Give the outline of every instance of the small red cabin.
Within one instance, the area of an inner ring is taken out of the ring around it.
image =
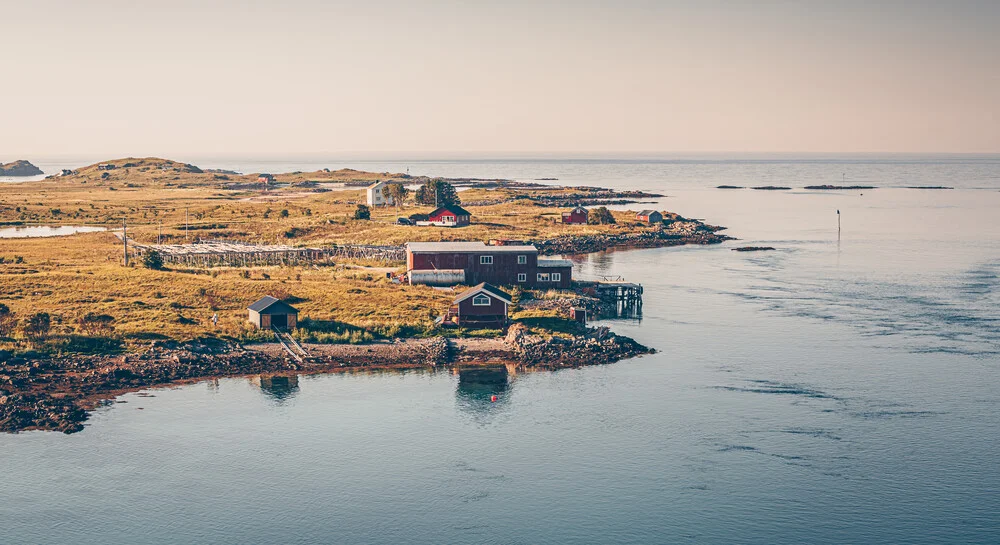
[[[637,213],[636,219],[641,222],[653,224],[662,223],[663,219],[663,215],[659,212],[654,210],[644,210]]]
[[[458,227],[470,225],[471,213],[459,206],[455,205],[448,205],[439,208],[430,213],[428,219],[428,224],[441,226]]]
[[[512,304],[512,297],[502,290],[488,283],[482,283],[461,293],[454,301],[444,318],[444,322],[462,327],[492,327],[501,328],[506,325],[508,314],[508,305]]]
[[[258,183],[266,184],[275,183],[275,177],[271,174],[267,173],[263,173],[258,175]]]
[[[567,224],[587,224],[589,214],[588,210],[579,206],[570,211],[562,213],[562,223]]]

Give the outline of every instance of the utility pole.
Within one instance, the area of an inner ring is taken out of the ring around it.
[[[123,237],[122,235],[123,244],[124,266],[128,268],[129,262],[128,250],[127,239],[127,231],[126,218],[123,217],[122,223],[123,227]]]
[[[158,227],[157,245],[161,245],[162,225],[162,220],[158,225]]]
[[[189,239],[188,238],[189,229],[188,228],[189,219],[188,221],[188,208],[186,208],[185,211],[185,243],[188,243]]]

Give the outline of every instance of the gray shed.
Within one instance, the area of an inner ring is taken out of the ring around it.
[[[248,307],[249,317],[249,321],[261,329],[270,329],[273,327],[281,329],[294,329],[297,324],[297,320],[298,310],[290,305],[270,296],[265,296]]]

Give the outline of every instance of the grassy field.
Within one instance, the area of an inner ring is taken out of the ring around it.
[[[392,284],[382,273],[342,267],[276,267],[151,270],[139,266],[123,267],[120,242],[113,234],[104,232],[53,238],[0,239],[0,301],[15,314],[20,327],[0,337],[0,349],[88,350],[137,349],[156,340],[189,340],[210,335],[247,341],[265,338],[247,323],[246,306],[264,294],[289,299],[307,319],[300,334],[304,340],[327,342],[359,342],[380,338],[434,333],[433,319],[446,309],[454,295],[427,287]],[[0,222],[8,224],[83,225],[120,226],[122,217],[128,218],[131,237],[141,243],[178,243],[199,238],[220,238],[307,246],[331,243],[400,244],[408,241],[516,239],[541,240],[569,234],[621,233],[650,229],[632,221],[632,213],[615,212],[619,225],[566,226],[558,222],[562,209],[537,205],[529,197],[539,193],[573,195],[573,189],[470,189],[459,194],[473,215],[473,226],[457,229],[395,225],[397,216],[429,212],[431,207],[412,205],[373,209],[371,221],[350,219],[358,203],[364,203],[363,186],[349,185],[382,180],[413,181],[400,174],[347,171],[277,174],[279,186],[265,189],[254,174],[242,176],[201,171],[195,167],[161,159],[121,159],[114,170],[99,170],[97,165],[79,169],[73,175],[34,182],[0,184]],[[52,327],[46,336],[26,332],[27,319],[35,313],[48,313]],[[527,316],[535,326],[547,323],[545,314]],[[216,312],[220,319],[217,328],[209,321]]]

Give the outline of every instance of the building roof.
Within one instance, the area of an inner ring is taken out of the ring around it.
[[[430,216],[434,216],[441,212],[446,211],[450,212],[457,216],[471,216],[471,213],[463,208],[457,205],[448,205],[437,208],[428,215]]]
[[[568,214],[580,212],[587,214],[590,212],[587,209],[581,206],[577,206],[568,212],[563,212],[563,214]]]
[[[654,213],[658,213],[658,211],[654,210],[643,210],[637,213],[637,215],[642,216],[648,216]]]
[[[571,261],[563,259],[539,259],[536,265],[540,268],[547,267],[571,267],[574,265]]]
[[[485,294],[493,298],[501,300],[508,304],[512,304],[512,299],[510,295],[493,285],[483,282],[459,294],[454,301],[454,305],[481,293]]]
[[[513,253],[537,253],[537,248],[533,245],[516,245],[502,246],[503,245],[492,246],[478,241],[474,242],[466,241],[464,242],[410,242],[406,243],[407,249],[412,253],[483,253],[487,252],[492,253],[506,252]]]
[[[249,310],[264,314],[297,314],[298,310],[291,306],[271,296],[265,296],[260,299],[248,307]]]
[[[382,181],[376,181],[376,182],[368,186],[368,189],[374,189],[386,184],[388,182]]]

